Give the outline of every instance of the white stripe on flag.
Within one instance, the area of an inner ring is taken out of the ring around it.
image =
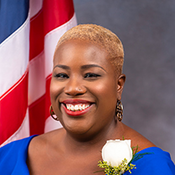
[[[11,35],[5,40],[0,44],[0,96],[2,95],[18,81],[22,76],[25,72],[27,68],[29,59],[29,18],[27,18],[27,19],[22,26],[18,29]]]
[[[43,95],[45,94],[45,73],[44,66],[45,68],[44,59],[44,54],[43,52],[36,57],[31,60],[29,64],[29,83],[28,88],[29,86],[28,92],[29,96],[28,97],[28,105],[32,104],[35,101]]]

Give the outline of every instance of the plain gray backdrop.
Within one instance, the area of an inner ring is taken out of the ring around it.
[[[171,154],[173,160],[175,161],[175,81],[175,0],[114,0],[74,0],[74,5],[77,18],[78,24],[85,23],[89,23],[98,24],[111,30],[118,35],[123,43],[125,52],[124,73],[127,77],[122,98],[122,100],[124,107],[124,117],[123,122],[129,126],[136,130],[150,140],[159,147],[167,151]]]

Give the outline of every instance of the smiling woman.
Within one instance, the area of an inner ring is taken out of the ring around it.
[[[11,172],[17,172],[18,175],[21,170],[20,166],[24,168],[23,172],[33,175],[38,174],[50,174],[54,175],[59,174],[70,175],[87,175],[95,173],[104,175],[104,171],[97,166],[98,161],[102,159],[101,152],[104,144],[108,141],[108,145],[115,142],[111,147],[115,150],[109,154],[105,152],[105,162],[101,167],[106,166],[111,170],[106,172],[112,175],[121,170],[118,174],[128,174],[130,169],[133,175],[139,174],[143,175],[152,174],[168,174],[170,175],[175,173],[175,167],[170,157],[169,153],[163,151],[137,132],[122,123],[123,110],[121,102],[123,88],[125,81],[125,76],[122,72],[123,60],[124,55],[122,43],[116,35],[110,31],[100,26],[87,24],[85,25],[79,25],[66,32],[59,41],[56,48],[53,61],[53,73],[50,87],[51,105],[51,115],[54,114],[58,117],[54,118],[60,121],[63,126],[63,128],[35,137],[30,137],[10,144],[1,149],[1,152],[7,151],[8,155],[0,161],[0,165],[7,164],[11,167]],[[113,163],[109,160],[117,160],[115,157],[124,157],[124,160],[118,162],[120,168],[112,167]],[[133,158],[131,148],[137,146],[139,151]],[[8,159],[13,152],[15,159],[11,161]],[[128,141],[119,141],[124,138]],[[116,146],[120,144],[125,146]],[[114,159],[110,157],[114,155]]]

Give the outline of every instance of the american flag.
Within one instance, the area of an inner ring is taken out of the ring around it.
[[[50,117],[49,111],[50,101],[49,91],[52,69],[52,61],[55,47],[59,39],[63,33],[77,24],[73,3],[73,0],[0,0],[0,145],[3,145],[14,140],[19,139],[35,134],[41,134],[61,126],[56,122]]]

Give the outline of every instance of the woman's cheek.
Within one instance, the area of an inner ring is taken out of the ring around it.
[[[60,87],[58,83],[57,83],[53,80],[51,80],[50,88],[50,92],[51,102],[53,101],[51,100],[56,100],[56,99],[60,93]]]
[[[109,81],[105,81],[107,82],[105,83],[103,82],[105,82],[104,80],[101,84],[99,81],[96,85],[95,83],[93,87],[96,87],[92,89],[97,92],[99,92],[97,93],[102,95],[102,96],[106,94],[107,95],[111,95],[112,94],[113,97],[116,93],[116,86],[115,85],[113,86],[110,85],[109,87]],[[114,93],[111,93],[112,91]]]

